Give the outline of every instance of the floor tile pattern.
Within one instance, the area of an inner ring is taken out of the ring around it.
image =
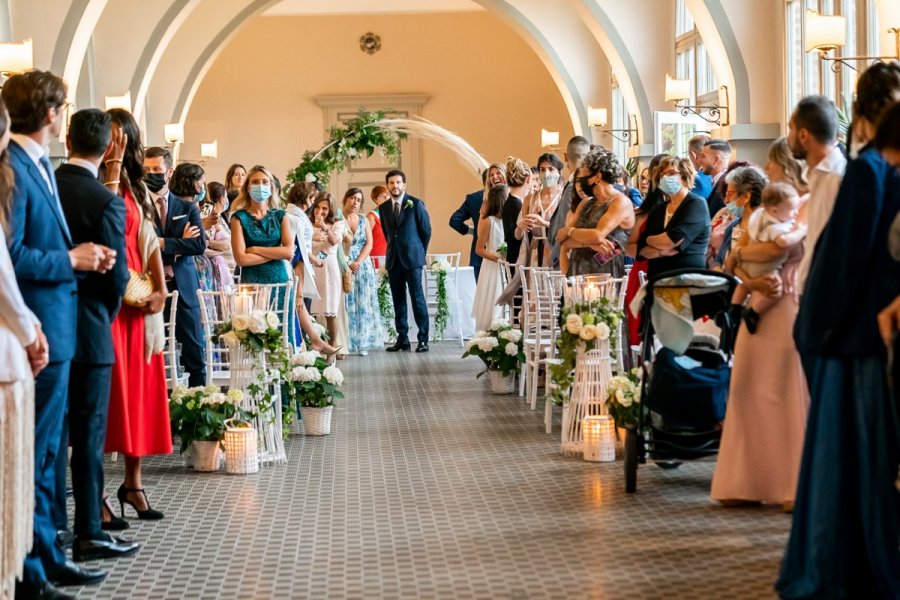
[[[459,360],[460,346],[448,342],[432,344],[430,354],[376,352],[344,361],[347,400],[337,409],[331,436],[320,438],[293,436],[287,444],[289,462],[248,476],[194,473],[176,455],[148,459],[144,479],[152,504],[167,514],[161,523],[133,521],[127,534],[145,544],[137,557],[99,563],[111,573],[101,586],[77,590],[80,598],[216,599],[241,598],[450,598],[457,599],[616,598],[741,599],[770,598],[790,519],[777,508],[723,510],[707,499],[714,463],[691,463],[667,472],[652,465],[640,467],[637,495],[623,493],[622,463],[600,464],[559,456],[559,411],[553,435],[543,434],[542,409],[532,413],[519,397],[490,395],[486,379],[474,380],[481,364],[474,358]],[[108,488],[113,494],[122,477],[122,462],[108,464]]]

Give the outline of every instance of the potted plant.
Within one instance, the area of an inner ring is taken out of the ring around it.
[[[289,369],[285,374],[284,391],[286,403],[299,405],[302,416],[301,421],[306,435],[326,435],[330,433],[332,416],[335,400],[345,397],[339,389],[345,379],[339,368],[329,364],[319,352],[313,350],[298,353],[289,360]]]
[[[190,452],[194,471],[218,471],[222,455],[221,443],[226,429],[226,421],[236,416],[246,420],[253,417],[240,409],[244,394],[239,390],[231,390],[224,394],[218,386],[211,386],[187,388],[181,385],[174,389],[169,403],[171,420],[174,432],[181,440],[180,453]]]
[[[477,378],[487,372],[491,382],[492,393],[509,394],[515,390],[515,375],[520,371],[520,366],[526,359],[523,347],[522,331],[514,328],[504,319],[494,320],[488,331],[478,331],[475,337],[467,342],[463,358],[470,356],[476,356],[482,359],[486,367],[484,371],[478,373]]]

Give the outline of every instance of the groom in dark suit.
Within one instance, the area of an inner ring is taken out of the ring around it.
[[[72,448],[71,468],[75,507],[73,558],[78,561],[125,556],[138,552],[139,545],[119,538],[114,540],[102,530],[99,499],[103,496],[104,483],[103,460],[112,372],[116,359],[110,327],[117,313],[129,279],[125,249],[125,206],[123,200],[104,186],[97,178],[98,167],[111,141],[112,121],[110,115],[96,108],[77,111],[72,117],[66,142],[70,161],[57,169],[56,176],[61,202],[74,243],[93,242],[109,247],[116,253],[115,265],[105,273],[90,273],[78,279],[78,313],[74,356],[69,381],[68,437]],[[65,497],[56,500],[65,502]]]
[[[416,352],[428,352],[429,319],[422,281],[422,272],[431,235],[431,227],[429,217],[423,201],[405,193],[406,177],[402,171],[395,169],[386,174],[386,184],[391,197],[391,202],[382,204],[379,211],[387,244],[386,266],[388,273],[394,308],[397,339],[394,345],[387,348],[387,352],[408,351],[411,347],[408,337],[407,308],[406,293],[408,288],[413,304],[413,311],[418,331]]]

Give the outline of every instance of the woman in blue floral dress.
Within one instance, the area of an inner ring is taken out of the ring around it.
[[[348,257],[350,261],[348,267],[353,274],[353,286],[351,291],[345,295],[345,303],[349,321],[349,351],[365,355],[372,349],[379,349],[383,347],[384,334],[381,323],[377,294],[378,284],[375,271],[369,257],[372,247],[373,236],[370,222],[359,213],[363,200],[363,191],[358,188],[351,188],[344,196],[343,211],[348,228],[352,235],[352,241]]]
[[[294,280],[290,263],[295,251],[294,236],[292,232],[289,219],[274,192],[273,179],[268,170],[259,165],[250,169],[238,196],[232,204],[232,249],[237,264],[241,266],[241,284],[279,284]],[[288,321],[293,324],[294,318],[294,293],[291,289],[291,297],[288,303]],[[288,327],[288,341],[294,345],[295,329],[292,325]],[[283,299],[283,292],[279,292],[279,306]]]

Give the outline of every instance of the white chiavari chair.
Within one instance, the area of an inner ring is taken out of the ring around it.
[[[526,370],[529,374],[528,389],[526,398],[532,410],[536,409],[540,373],[543,371],[546,380],[548,375],[546,358],[552,356],[555,326],[555,317],[559,315],[552,299],[550,278],[551,272],[545,268],[532,268],[530,272],[531,281],[529,302],[533,301],[534,305],[533,318],[531,329],[533,336],[534,343],[529,345],[530,352],[526,350]]]
[[[188,377],[180,363],[180,346],[175,339],[178,296],[177,290],[167,294],[167,303],[170,307],[169,313],[164,315],[164,329],[165,343],[163,351],[167,387],[169,391],[180,385],[186,386],[188,382]]]
[[[462,325],[461,302],[459,295],[458,276],[461,257],[461,253],[432,253],[426,254],[426,262],[423,272],[423,285],[429,316],[432,321],[437,312],[438,304],[437,296],[438,286],[438,276],[431,272],[431,264],[436,261],[444,261],[450,265],[447,275],[447,299],[449,312],[455,316],[455,323],[460,345],[464,346]],[[434,332],[433,321],[429,330]]]

